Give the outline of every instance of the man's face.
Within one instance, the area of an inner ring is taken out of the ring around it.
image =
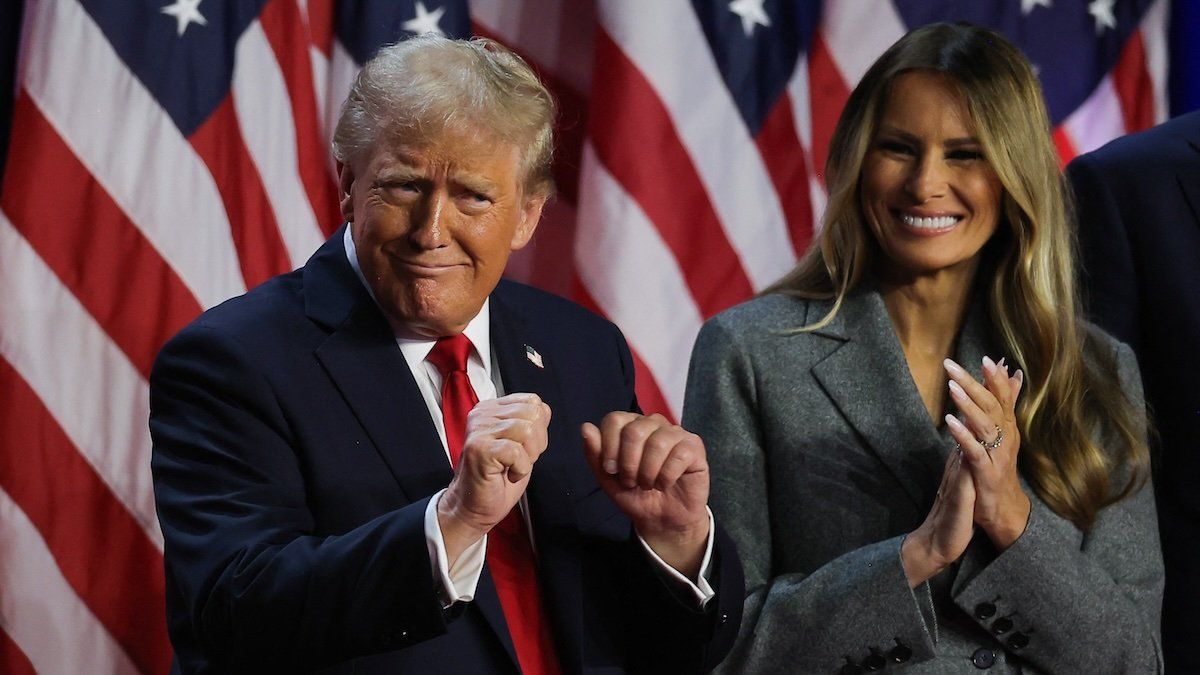
[[[398,141],[381,141],[341,169],[342,213],[349,222],[360,267],[392,327],[402,336],[435,338],[460,332],[477,313],[498,282],[511,253],[529,243],[538,222],[546,198],[524,195],[518,148],[474,133],[448,130],[417,146]]]

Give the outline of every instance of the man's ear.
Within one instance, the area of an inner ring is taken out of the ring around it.
[[[524,248],[530,241],[540,221],[543,209],[548,199],[547,195],[540,195],[527,198],[521,208],[520,219],[518,223],[509,249],[515,251]]]
[[[338,168],[339,198],[339,207],[342,217],[348,222],[352,222],[354,217],[354,211],[353,200],[351,194],[354,182],[354,174],[350,164],[338,162]]]

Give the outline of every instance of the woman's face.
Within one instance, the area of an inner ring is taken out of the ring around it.
[[[931,71],[912,71],[896,78],[861,169],[861,206],[884,255],[884,273],[893,278],[906,279],[957,271],[973,273],[982,248],[998,228],[1002,185],[983,152],[966,104],[944,75]]]

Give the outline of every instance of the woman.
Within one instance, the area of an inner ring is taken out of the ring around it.
[[[1132,352],[1082,321],[1073,281],[1072,239],[1057,160],[1039,87],[1026,59],[999,35],[977,27],[941,24],[912,31],[881,56],[851,95],[833,137],[827,168],[830,197],[818,243],[792,272],[761,296],[713,319],[702,329],[692,361],[683,422],[707,441],[713,478],[712,507],[740,545],[749,591],[741,636],[725,667],[731,672],[863,672],[896,667],[921,672],[966,672],[993,667],[1006,672],[1101,673],[1153,672],[1162,669],[1157,625],[1163,580],[1147,457],[1143,402]]]

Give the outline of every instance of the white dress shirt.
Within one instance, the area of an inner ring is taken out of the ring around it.
[[[485,561],[487,541],[486,535],[463,551],[453,565],[449,565],[444,542],[437,517],[437,505],[445,488],[431,497],[425,513],[424,526],[434,576],[444,608],[458,602],[472,602]],[[497,398],[505,394],[499,369],[493,359],[490,341],[490,298],[463,331],[473,346],[468,358],[466,373],[479,401]],[[416,383],[433,421],[449,463],[450,459],[441,407],[441,372],[426,359],[437,340],[396,337],[397,344]],[[701,608],[716,594],[708,580],[711,564],[714,526],[712,514],[709,510],[709,533],[698,582],[692,581],[664,562],[639,535],[638,540],[659,571],[684,596],[692,598]],[[348,261],[369,294],[374,295],[360,268],[350,230],[346,228],[343,240]],[[536,549],[526,496],[522,495],[519,504],[535,554]]]

